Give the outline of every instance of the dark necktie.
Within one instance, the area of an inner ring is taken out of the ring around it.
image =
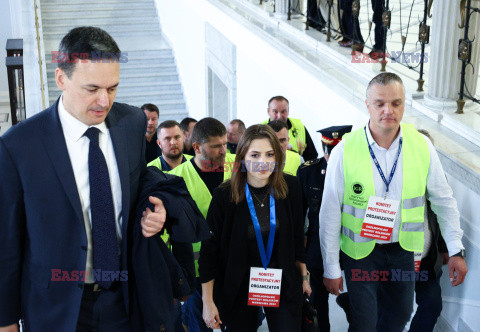
[[[92,225],[93,255],[93,267],[96,271],[96,282],[101,286],[108,289],[112,283],[109,272],[106,279],[102,272],[106,271],[119,272],[118,244],[117,240],[116,231],[114,207],[109,176],[107,165],[104,155],[99,146],[99,137],[100,129],[91,126],[84,135],[90,139],[88,160],[89,172],[90,198],[91,221]]]

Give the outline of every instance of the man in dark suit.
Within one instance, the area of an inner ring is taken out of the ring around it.
[[[156,176],[146,169],[145,158],[146,115],[139,109],[123,104],[114,103],[119,77],[120,50],[111,36],[99,28],[81,27],[70,31],[60,42],[59,63],[55,73],[56,82],[63,93],[54,105],[10,129],[0,140],[0,253],[0,331],[18,331],[18,321],[22,319],[24,331],[130,331],[129,288],[132,282],[127,257],[135,207],[142,182]],[[161,199],[150,197],[155,210],[146,209],[141,220],[143,236],[152,236],[160,231],[166,218],[166,212]]]

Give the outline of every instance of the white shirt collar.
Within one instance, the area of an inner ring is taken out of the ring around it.
[[[369,122],[367,122],[366,127],[366,131],[369,144],[373,147],[375,146],[379,149],[382,150],[387,150],[387,149],[384,148],[378,145],[376,141],[374,140],[370,130],[369,127]],[[402,130],[400,126],[400,130],[399,133],[396,138],[393,142],[388,150],[392,149],[398,147],[399,143],[400,137],[403,137]]]
[[[63,101],[63,95],[62,95],[58,104],[58,109],[60,121],[64,132],[72,141],[76,142],[83,136],[87,129],[91,127],[95,127],[99,129],[104,135],[109,135],[109,133],[105,121],[97,125],[89,126],[85,124],[76,118],[68,112],[65,108]]]

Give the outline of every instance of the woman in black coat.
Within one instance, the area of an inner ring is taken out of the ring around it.
[[[305,263],[301,189],[296,177],[284,174],[283,169],[285,158],[275,133],[272,129],[265,125],[254,125],[247,129],[239,143],[232,178],[214,191],[207,217],[207,221],[213,236],[202,244],[199,261],[199,270],[203,296],[203,317],[208,327],[219,329],[221,324],[227,328],[229,332],[242,331],[257,331],[259,306],[248,306],[251,267],[282,270],[279,307],[264,307],[270,331],[300,331],[303,293],[311,294]],[[268,258],[268,243],[272,241],[271,258]],[[254,220],[258,220],[257,228],[254,227]],[[271,228],[275,232],[270,235]],[[257,242],[263,240],[263,245]]]

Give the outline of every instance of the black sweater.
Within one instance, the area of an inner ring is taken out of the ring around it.
[[[200,279],[203,284],[215,278],[214,287],[214,300],[222,318],[227,320],[232,313],[232,306],[240,291],[249,291],[242,288],[249,275],[251,266],[259,266],[260,258],[257,250],[258,259],[252,259],[249,254],[249,226],[252,222],[247,203],[245,199],[237,205],[230,200],[231,194],[231,188],[228,182],[215,190],[212,199],[207,216],[207,221],[213,236],[202,243],[199,261],[199,269]],[[293,306],[301,305],[302,297],[302,281],[300,272],[295,265],[295,261],[305,262],[305,254],[303,240],[303,221],[301,188],[296,177],[284,174],[288,189],[287,199],[275,200],[276,206],[276,219],[279,226],[273,250],[271,263],[275,263],[275,267],[283,269],[281,291],[281,301],[285,301]]]

